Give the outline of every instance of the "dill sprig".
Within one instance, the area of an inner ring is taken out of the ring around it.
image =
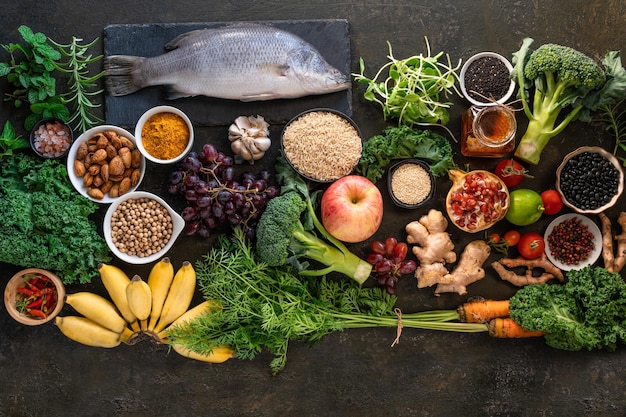
[[[351,328],[376,327],[400,327],[469,332],[480,332],[488,330],[485,325],[453,322],[459,318],[455,310],[428,311],[401,315],[393,310],[396,298],[377,288],[366,288],[347,280],[337,282],[325,279],[309,280],[300,279],[289,270],[271,267],[256,261],[253,252],[240,231],[236,231],[233,237],[219,236],[215,245],[195,265],[199,285],[205,298],[216,301],[219,307],[195,319],[167,331],[171,344],[180,344],[192,350],[205,354],[218,346],[227,345],[234,349],[236,358],[252,359],[265,348],[275,356],[270,365],[274,374],[283,369],[286,363],[288,343],[293,340],[311,344],[319,342],[322,337],[335,331]]]

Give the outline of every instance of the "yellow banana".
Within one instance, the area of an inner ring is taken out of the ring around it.
[[[201,361],[213,363],[222,363],[229,359],[233,357],[234,351],[226,346],[220,346],[213,349],[210,353],[205,355],[191,350],[179,344],[171,345],[175,351],[181,355],[189,358]]]
[[[146,329],[146,322],[150,315],[152,304],[152,295],[151,290],[147,283],[138,275],[134,275],[126,288],[126,296],[130,310],[136,316],[140,323],[142,329]]]
[[[84,291],[66,295],[65,302],[80,314],[102,326],[114,332],[119,334],[123,333],[126,328],[126,321],[121,317],[113,303],[107,299],[94,293]]]
[[[154,329],[162,311],[163,305],[168,294],[174,275],[174,269],[169,258],[165,257],[152,267],[147,282],[152,292],[152,308],[149,322],[147,327],[150,331]]]
[[[188,310],[182,315],[171,323],[168,327],[161,331],[157,334],[157,338],[162,341],[168,338],[166,331],[176,326],[192,320],[217,305],[214,301],[209,301],[207,300]]]
[[[176,272],[162,310],[161,315],[153,331],[157,334],[167,326],[186,312],[190,305],[195,291],[196,283],[196,273],[192,265],[189,261],[184,261],[180,269]]]
[[[122,316],[131,326],[135,331],[139,331],[139,326],[135,314],[130,310],[126,294],[126,288],[131,280],[124,271],[117,267],[112,265],[101,263],[98,267],[101,279],[111,299],[120,312]]]
[[[77,316],[57,316],[55,319],[55,324],[65,336],[76,342],[86,345],[95,347],[110,348],[118,346],[121,342],[121,336],[117,333],[105,328],[89,319],[85,317]]]

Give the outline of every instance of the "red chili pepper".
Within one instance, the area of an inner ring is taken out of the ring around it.
[[[32,309],[39,308],[42,304],[44,300],[44,298],[39,298],[29,303],[27,306],[28,309]]]
[[[33,309],[28,311],[29,314],[34,317],[45,318],[47,317],[47,314],[41,310],[35,309]]]
[[[35,291],[25,287],[19,287],[18,286],[17,291],[28,296],[33,296]]]

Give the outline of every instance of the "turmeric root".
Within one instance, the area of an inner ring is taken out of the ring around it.
[[[599,213],[598,215],[600,219],[602,228],[602,239],[603,245],[602,254],[605,267],[609,272],[619,273],[626,263],[626,212],[621,212],[616,223],[622,227],[622,232],[618,235],[613,236],[611,222],[607,215],[603,213]],[[617,251],[615,256],[613,250],[613,240],[615,240],[617,247]]]
[[[537,337],[543,336],[545,332],[537,331],[531,331],[522,327],[510,318],[496,318],[489,321],[488,327],[489,335],[496,338],[514,338]]]
[[[435,291],[435,295],[447,292],[455,292],[463,296],[467,291],[466,286],[485,277],[485,270],[481,267],[490,254],[490,247],[484,240],[476,240],[471,242],[467,245],[462,253],[458,263],[452,272],[444,276],[442,282],[439,283]]]
[[[522,257],[512,258],[504,258],[490,264],[502,279],[509,282],[514,285],[519,287],[531,284],[539,284],[544,283],[551,279],[557,279],[562,282],[565,280],[562,271],[548,260],[545,254],[536,259],[529,260]],[[523,266],[527,268],[525,274],[518,274],[512,269]],[[540,275],[536,276],[534,273],[537,268],[544,270]]]
[[[482,298],[463,303],[457,309],[460,321],[468,323],[483,323],[496,318],[504,318],[510,316],[509,304],[509,300],[498,300],[482,299]]]

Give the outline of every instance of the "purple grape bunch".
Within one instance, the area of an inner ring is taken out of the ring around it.
[[[211,144],[204,144],[201,152],[192,151],[183,160],[178,168],[169,175],[168,191],[172,194],[182,194],[188,204],[180,213],[186,223],[185,231],[187,235],[198,235],[202,237],[209,237],[221,225],[227,224],[233,229],[240,227],[248,239],[254,239],[256,231],[255,227],[269,200],[279,194],[279,187],[269,184],[270,172],[264,169],[257,174],[250,172],[243,173],[237,180],[233,157],[220,152]]]

